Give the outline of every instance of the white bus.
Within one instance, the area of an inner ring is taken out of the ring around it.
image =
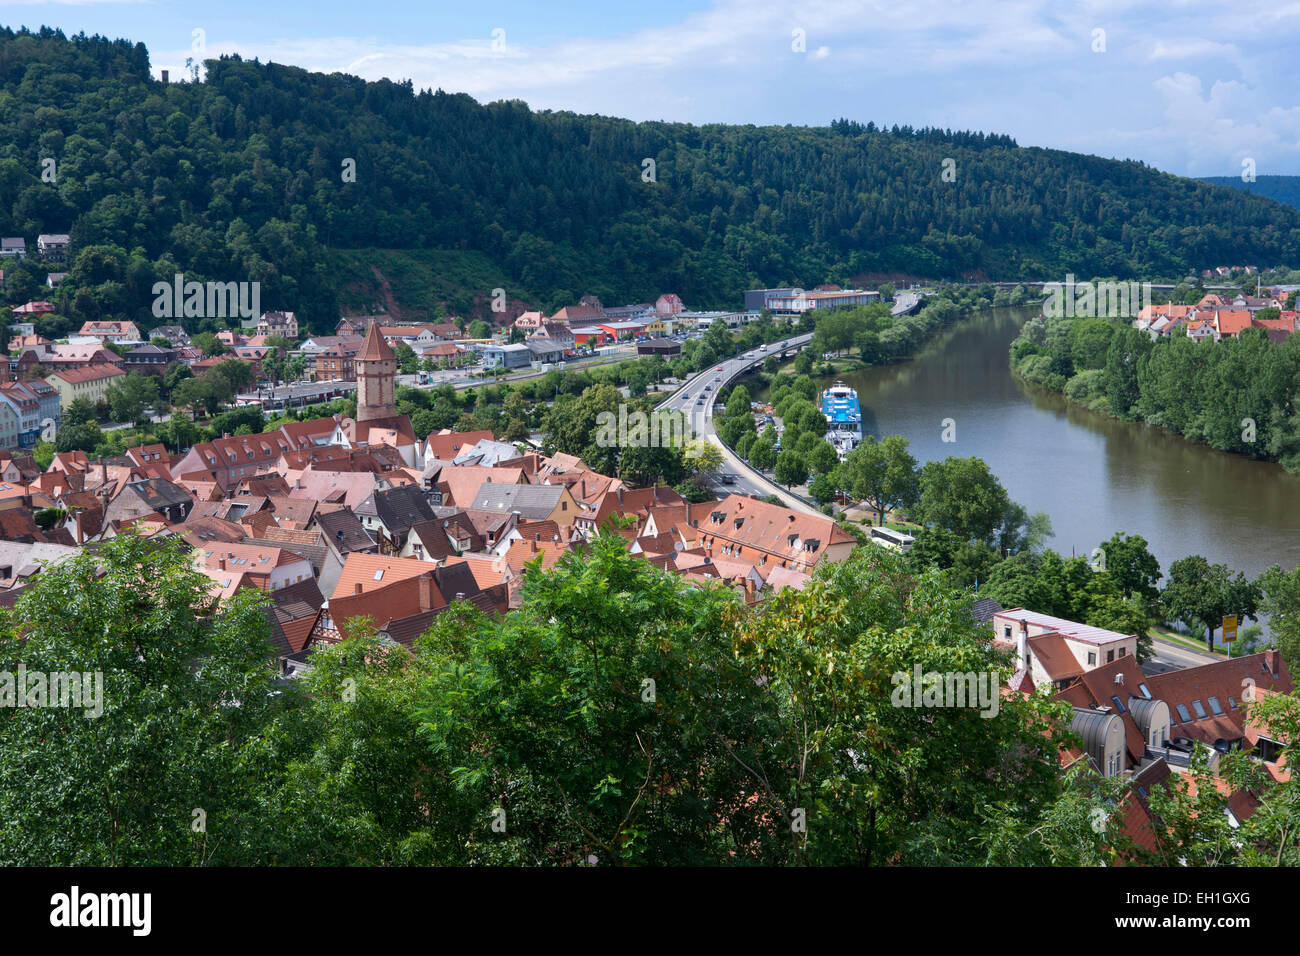
[[[884,547],[903,552],[909,551],[914,542],[914,538],[909,534],[884,527],[873,526],[870,530],[870,537],[873,542]]]

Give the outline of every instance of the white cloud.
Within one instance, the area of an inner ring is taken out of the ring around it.
[[[1300,173],[1294,133],[1292,52],[1300,42],[1300,1],[1273,8],[1264,0],[1223,5],[1203,0],[1088,0],[1065,10],[1050,0],[716,0],[711,7],[678,20],[599,39],[581,36],[581,24],[568,25],[568,39],[529,43],[507,28],[505,49],[493,50],[490,34],[431,44],[397,44],[371,35],[224,43],[209,34],[209,57],[228,52],[325,71],[412,80],[416,86],[466,92],[480,100],[523,98],[536,108],[700,122],[823,123],[838,115],[917,125],[934,124],[1011,133],[1023,142],[1142,158],[1178,173],[1211,174],[1240,151],[1232,139],[1250,141],[1261,164]],[[791,31],[803,30],[808,55],[791,51]],[[1106,30],[1107,52],[1092,53],[1093,30]],[[190,51],[177,49],[154,57],[181,63]],[[826,62],[826,68],[807,70],[810,61]]]

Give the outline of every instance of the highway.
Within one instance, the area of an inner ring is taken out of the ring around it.
[[[725,446],[717,436],[712,423],[715,402],[724,398],[726,390],[735,379],[763,363],[768,356],[807,345],[811,341],[812,333],[805,333],[768,344],[766,351],[757,348],[741,355],[719,361],[716,365],[692,376],[675,391],[657,405],[657,409],[682,411],[686,414],[694,436],[711,442],[719,448],[724,460],[724,469],[736,476],[733,483],[714,482],[715,491],[720,494],[775,495],[793,510],[824,517],[821,512],[768,479],[739,458]]]

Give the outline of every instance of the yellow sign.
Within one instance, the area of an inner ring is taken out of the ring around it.
[[[1231,643],[1237,639],[1237,627],[1238,623],[1236,615],[1232,616],[1225,616],[1223,619],[1223,643]]]

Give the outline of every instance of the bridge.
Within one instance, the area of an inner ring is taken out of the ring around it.
[[[769,355],[785,356],[794,354],[811,343],[812,333],[803,333],[768,345],[766,350],[756,349],[722,361],[716,366],[693,375],[655,407],[660,410],[676,410],[685,414],[696,437],[710,442],[720,449],[724,460],[737,478],[736,484],[725,489],[742,494],[773,495],[792,510],[825,518],[823,513],[808,502],[772,481],[738,457],[718,438],[712,423],[714,404],[736,379],[760,367]]]

